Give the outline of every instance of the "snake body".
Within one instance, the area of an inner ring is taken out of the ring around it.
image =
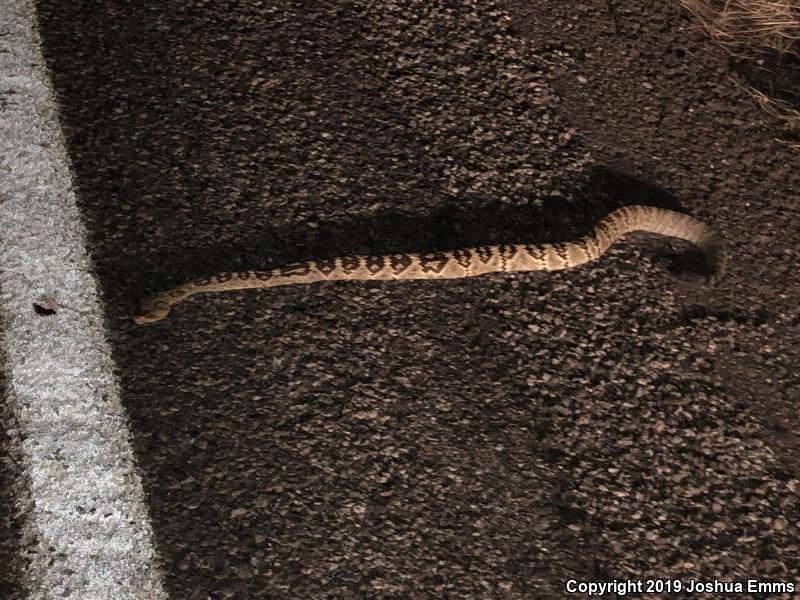
[[[615,242],[630,231],[643,231],[679,238],[692,243],[701,251],[714,278],[720,277],[724,268],[725,256],[722,241],[713,229],[700,220],[681,213],[649,206],[633,205],[614,210],[596,224],[590,233],[576,240],[541,244],[500,244],[421,254],[403,253],[378,256],[355,255],[290,264],[267,271],[222,272],[206,278],[191,280],[170,290],[145,298],[133,318],[139,324],[155,322],[165,318],[173,306],[196,294],[340,280],[396,280],[465,278],[496,272],[551,271],[571,268],[597,259]]]

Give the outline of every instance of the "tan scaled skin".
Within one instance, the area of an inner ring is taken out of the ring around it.
[[[173,306],[196,294],[341,280],[396,280],[464,278],[497,272],[551,271],[571,268],[597,259],[615,242],[629,232],[642,231],[678,238],[694,244],[703,253],[714,278],[721,276],[725,266],[725,254],[722,241],[715,231],[701,221],[685,214],[650,206],[634,205],[615,210],[599,221],[587,235],[572,241],[536,244],[505,244],[482,246],[426,254],[404,253],[380,256],[348,256],[292,264],[267,271],[222,272],[206,278],[192,280],[165,292],[144,299],[133,319],[139,324],[156,322],[166,317]]]

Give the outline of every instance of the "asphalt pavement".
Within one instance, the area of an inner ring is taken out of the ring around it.
[[[727,76],[725,57],[678,7],[644,2],[419,2],[65,3],[46,0],[37,5],[45,53],[57,92],[91,253],[106,302],[110,336],[167,590],[172,598],[561,598],[569,582],[757,580],[796,585],[799,573],[796,409],[798,382],[798,154],[776,139],[774,125]],[[215,271],[267,268],[298,260],[350,254],[446,249],[479,243],[551,241],[576,237],[612,208],[633,202],[679,208],[718,226],[732,253],[730,273],[718,287],[708,287],[686,267],[680,244],[642,235],[618,243],[599,262],[564,272],[489,276],[468,280],[370,283],[344,282],[194,297],[156,326],[136,326],[129,317],[139,297]],[[682,589],[669,598],[701,598]]]

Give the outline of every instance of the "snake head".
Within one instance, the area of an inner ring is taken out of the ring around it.
[[[145,298],[140,304],[139,310],[132,317],[137,324],[147,324],[162,320],[170,313],[171,305],[165,301],[154,298]]]

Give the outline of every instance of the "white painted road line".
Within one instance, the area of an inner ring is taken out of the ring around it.
[[[84,243],[85,237],[72,189],[71,176],[48,77],[44,69],[32,0],[0,0],[0,311],[3,321],[9,403],[19,425],[13,441],[23,457],[33,505],[28,530],[36,540],[29,574],[30,598],[89,600],[166,598],[155,556],[152,533],[130,444],[128,429],[104,329],[103,314]],[[49,304],[56,314],[42,315],[33,310],[34,303]]]

